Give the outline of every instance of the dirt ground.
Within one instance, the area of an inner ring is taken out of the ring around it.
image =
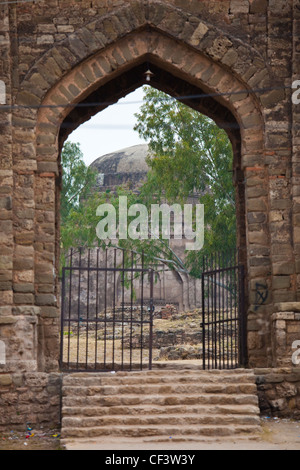
[[[133,450],[139,451],[144,450],[158,451],[201,450],[300,450],[300,421],[296,421],[287,419],[267,418],[262,418],[262,431],[260,435],[254,435],[247,437],[241,437],[228,439],[222,438],[206,438],[195,441],[174,441],[170,438],[160,442],[156,442],[150,438],[148,439],[131,439],[133,440],[105,438],[107,439],[74,440],[67,443],[60,441],[60,437],[58,433],[54,431],[50,433],[36,432],[32,429],[31,436],[26,438],[28,433],[22,433],[13,431],[0,434],[0,450],[42,450],[46,451],[65,450],[94,450],[101,451],[124,450],[128,451]]]
[[[40,430],[36,432],[33,428],[32,431],[21,432],[15,431],[6,432],[0,433],[0,451],[5,450],[13,451],[14,450],[27,450],[31,451],[36,450],[45,450],[49,451],[62,449],[60,442],[60,436],[59,431],[44,432]]]

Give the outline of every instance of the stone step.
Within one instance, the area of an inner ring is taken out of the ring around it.
[[[240,434],[257,433],[260,429],[260,423],[257,392],[254,373],[245,369],[220,371],[207,371],[192,369],[153,370],[149,371],[106,373],[74,373],[63,377],[62,416],[62,439],[75,438],[79,439],[110,436],[112,437],[168,439],[172,435],[177,439],[189,438],[194,439],[199,436],[227,436]]]
[[[219,376],[231,376],[236,377],[240,375],[244,375],[253,376],[253,370],[244,368],[236,369],[215,369],[205,370],[196,364],[191,364],[188,366],[184,366],[185,361],[180,361],[180,364],[169,362],[162,364],[158,367],[152,369],[136,370],[131,371],[127,370],[121,371],[95,371],[77,372],[65,373],[63,378],[67,380],[75,378],[110,377],[117,377],[148,376],[154,376],[179,375],[183,376],[193,374],[216,377]]]
[[[64,396],[105,396],[136,395],[140,394],[151,395],[166,395],[199,394],[251,394],[256,392],[257,388],[255,384],[232,384],[228,385],[223,383],[217,384],[193,384],[168,383],[164,384],[152,384],[130,385],[106,386],[63,386],[62,392]]]
[[[177,443],[205,443],[205,444],[210,443],[216,445],[216,439],[218,443],[222,442],[223,438],[226,443],[230,442],[237,443],[249,442],[251,440],[256,441],[258,437],[261,432],[261,428],[255,428],[249,432],[251,433],[244,432],[239,434],[233,434],[230,436],[216,436],[212,435],[208,436],[194,435],[181,435],[179,434],[171,436],[156,436],[142,437],[140,441],[142,445],[146,443],[147,444],[159,443],[163,445],[168,442]],[[134,440],[124,438],[129,442],[132,442]],[[101,443],[106,439],[101,436]],[[138,441],[137,437],[134,441]],[[86,439],[82,439],[83,443]],[[108,439],[111,441],[111,438]]]
[[[256,433],[260,432],[260,426],[256,425],[227,425],[220,424],[216,425],[186,426],[180,426],[180,430],[175,424],[174,426],[170,425],[140,426],[124,426],[126,425],[118,426],[84,427],[80,426],[76,428],[68,428],[64,427],[62,431],[62,439],[71,438],[93,438],[103,436],[115,436],[138,437],[154,436],[161,437],[166,436],[170,437],[179,435],[184,436],[192,435],[195,436],[229,436],[252,433]]]
[[[187,425],[218,425],[222,422],[222,425],[259,425],[260,421],[259,417],[252,415],[236,415],[198,414],[185,413],[187,414],[176,415],[172,414],[158,415],[140,415],[128,416],[122,415],[95,417],[84,417],[80,416],[76,417],[63,417],[62,424],[64,429],[71,428],[86,427],[90,428],[108,426],[116,427],[121,426],[148,426],[173,425],[181,427]]]
[[[133,373],[126,375],[121,375],[121,373],[113,374],[98,374],[77,376],[69,375],[64,377],[64,386],[81,386],[83,385],[88,387],[92,386],[107,385],[131,385],[154,384],[162,384],[174,382],[174,376],[176,376],[176,383],[196,383],[200,384],[209,383],[218,383],[220,382],[229,384],[236,383],[255,383],[255,378],[254,374],[239,374],[235,375],[231,374],[217,374],[194,372],[185,373],[180,372],[176,374],[172,373],[168,374],[164,371],[163,373]]]
[[[65,396],[63,402],[65,406],[105,406],[109,407],[116,406],[130,406],[144,404],[151,404],[163,406],[185,405],[208,404],[231,405],[229,404],[246,405],[258,405],[258,399],[256,395],[252,394],[221,394],[223,395],[206,393],[202,395],[195,394],[175,395],[168,395],[164,396],[156,395],[142,395],[100,396]]]
[[[207,405],[187,406],[180,405],[170,406],[159,406],[143,404],[135,406],[124,406],[98,407],[94,406],[90,407],[86,406],[63,406],[62,413],[64,417],[75,417],[79,416],[83,418],[85,417],[108,416],[114,416],[118,415],[127,416],[133,416],[138,415],[142,416],[149,415],[153,416],[167,414],[175,414],[179,416],[187,414],[192,414],[196,415],[203,414],[218,415],[222,420],[223,415],[257,415],[257,406],[253,405],[215,405],[211,406]]]

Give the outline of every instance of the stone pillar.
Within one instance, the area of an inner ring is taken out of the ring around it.
[[[276,311],[272,315],[272,346],[273,360],[272,367],[291,367],[296,364],[293,363],[292,357],[296,347],[296,342],[300,340],[300,304],[296,302],[288,302],[286,303],[279,303],[274,306]]]
[[[300,340],[300,330],[298,324],[297,268],[298,234],[295,225],[295,197],[298,191],[297,184],[299,180],[297,173],[297,167],[294,163],[296,154],[293,142],[295,136],[293,106],[289,91],[283,87],[291,87],[292,77],[295,72],[294,45],[295,37],[293,16],[295,11],[293,0],[274,2],[269,3],[268,16],[269,33],[268,38],[268,63],[274,72],[274,82],[270,84],[274,89],[263,99],[266,128],[266,164],[268,169],[269,183],[269,215],[272,281],[270,294],[272,302],[270,329],[272,350],[272,366],[283,365],[291,366],[291,346],[292,336],[298,334]]]
[[[294,250],[295,256],[295,283],[297,291],[297,300],[300,301],[300,103],[294,102],[293,97],[291,97],[292,115],[292,126],[291,130],[292,142],[292,171],[293,193],[292,207],[293,227]],[[294,1],[293,10],[293,68],[290,86],[295,81],[300,80],[300,16],[299,5],[297,1]]]
[[[2,350],[5,350],[5,354],[2,358],[0,365],[1,371],[5,366],[7,357],[14,335],[13,331],[15,322],[12,311],[13,301],[13,248],[14,244],[13,229],[13,174],[12,151],[12,137],[11,132],[12,116],[10,108],[6,109],[1,109],[0,118],[0,124],[1,128],[0,137],[1,154],[0,177],[0,341],[2,341]],[[0,77],[2,85],[1,90],[1,101],[0,106],[11,104],[11,87],[10,53],[11,46],[9,32],[10,24],[8,10],[8,6],[2,6],[0,13],[1,46],[0,69]]]
[[[300,340],[300,297],[299,293],[300,271],[300,137],[300,105],[293,102],[291,95],[288,91],[285,99],[278,103],[274,112],[267,114],[273,119],[268,126],[274,128],[268,139],[269,146],[275,149],[269,153],[270,185],[270,205],[271,243],[273,259],[272,295],[274,303],[273,307],[271,335],[272,339],[272,366],[292,366],[293,343]],[[279,67],[278,74],[287,87],[291,87],[293,82],[300,79],[300,58],[299,51],[300,15],[298,1],[290,1],[278,6],[281,8],[270,11],[269,17],[270,27],[276,24],[276,28],[284,40],[275,44],[275,38],[272,44],[272,34],[269,40],[272,50],[276,49],[273,59],[270,59],[270,65]],[[287,54],[290,38],[292,38],[291,49],[291,54]],[[278,15],[281,21],[278,23]]]
[[[35,290],[35,304],[40,307],[39,326],[39,370],[44,370],[48,371],[56,370],[58,366],[59,350],[59,309],[58,274],[56,247],[56,180],[57,172],[51,172],[54,164],[50,161],[43,164],[42,169],[37,171],[35,181],[36,200],[35,221],[35,253],[34,268]]]

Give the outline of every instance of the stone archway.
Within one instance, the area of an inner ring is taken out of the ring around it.
[[[278,102],[284,108],[287,98],[284,89],[275,89],[282,81],[275,77],[274,68],[256,41],[252,44],[233,27],[226,15],[226,7],[218,1],[218,10],[204,11],[204,5],[193,2],[182,8],[170,1],[163,4],[156,0],[120,3],[118,8],[110,5],[102,9],[85,9],[78,4],[76,11],[83,14],[79,26],[65,25],[58,17],[64,10],[57,6],[51,25],[47,24],[48,34],[37,31],[37,42],[31,56],[27,58],[25,49],[20,52],[26,59],[19,82],[12,76],[10,102],[16,106],[8,116],[11,134],[2,134],[8,142],[4,148],[5,154],[9,146],[11,167],[5,175],[7,185],[13,188],[13,196],[5,202],[7,211],[12,211],[12,220],[7,223],[11,246],[7,259],[6,308],[10,334],[30,318],[30,342],[39,338],[37,348],[30,348],[23,365],[26,369],[57,370],[59,313],[55,258],[58,224],[56,216],[58,212],[59,154],[62,145],[69,132],[107,105],[93,106],[95,102],[107,103],[115,101],[144,83],[145,64],[150,63],[155,73],[153,85],[175,96],[206,95],[197,100],[185,100],[188,104],[216,120],[217,124],[226,129],[231,139],[235,156],[234,169],[237,192],[237,208],[239,224],[239,243],[243,248],[247,266],[249,355],[251,366],[276,364],[276,343],[272,339],[272,314],[283,309],[294,313],[296,306],[278,304],[297,301],[296,257],[298,230],[292,230],[291,186],[276,158],[290,165],[291,151],[288,141],[280,140],[274,129],[278,120]],[[255,1],[244,10],[230,6],[229,13],[235,12],[242,25],[246,24],[244,14],[261,15]],[[7,350],[11,369],[18,369],[19,357],[8,344]],[[261,284],[268,295],[262,305],[257,303],[258,288]],[[26,34],[26,7],[18,7],[23,16],[19,29]],[[32,15],[42,14],[42,6],[33,6]],[[51,37],[51,32],[59,22],[60,35]]]
[[[124,38],[79,64],[63,77],[46,95],[38,115],[36,133],[36,145],[38,167],[40,172],[36,177],[36,187],[43,192],[43,188],[54,186],[59,170],[57,157],[63,142],[70,131],[105,106],[94,106],[93,103],[110,103],[144,83],[144,72],[150,63],[155,75],[152,85],[175,96],[205,96],[197,100],[186,100],[187,104],[215,119],[217,123],[227,131],[232,143],[235,157],[234,168],[237,195],[239,242],[244,251],[244,262],[248,259],[246,235],[244,173],[249,158],[254,166],[259,165],[262,160],[261,147],[263,139],[261,117],[256,99],[250,94],[244,84],[216,62],[195,51],[186,45],[175,42],[164,34],[147,28]]]

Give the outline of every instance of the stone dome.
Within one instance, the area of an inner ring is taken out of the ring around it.
[[[135,188],[143,182],[149,170],[146,160],[148,153],[148,144],[143,144],[141,145],[137,145],[104,155],[96,159],[91,165],[92,168],[96,168],[98,172],[98,187],[104,189],[112,189],[123,184],[130,184]]]

